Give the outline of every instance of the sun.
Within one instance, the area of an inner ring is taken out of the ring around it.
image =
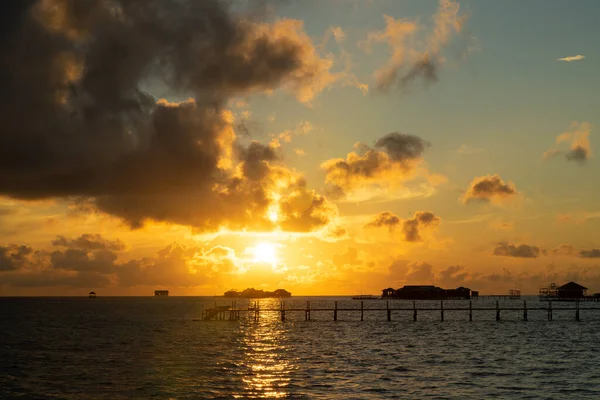
[[[262,242],[254,247],[252,251],[254,258],[254,262],[266,262],[275,265],[277,264],[276,249],[274,245],[270,243]]]

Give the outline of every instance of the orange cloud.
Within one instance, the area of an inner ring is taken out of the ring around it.
[[[344,158],[331,159],[322,163],[320,167],[326,171],[326,182],[329,186],[329,190],[332,196],[339,198],[355,195],[359,191],[369,191],[371,196],[377,195],[377,189],[382,189],[389,192],[402,188],[402,183],[413,180],[419,176],[429,177],[427,170],[423,167],[424,161],[422,156],[429,143],[413,135],[393,132],[377,140],[373,148],[361,143],[355,144],[356,152],[351,152]],[[432,181],[437,184],[443,182],[437,176]]]
[[[359,43],[366,51],[370,51],[372,43],[386,42],[390,50],[391,55],[387,63],[374,73],[379,89],[387,89],[394,85],[404,88],[419,78],[423,79],[427,84],[438,80],[438,70],[444,59],[441,53],[455,35],[462,32],[468,17],[460,14],[460,5],[457,1],[449,0],[440,0],[437,12],[433,17],[434,25],[425,42],[424,46],[420,47],[416,35],[422,28],[417,22],[406,19],[394,18],[384,14],[386,28],[382,31],[369,33],[366,40]]]
[[[404,241],[409,242],[422,242],[422,231],[430,231],[436,229],[441,222],[441,218],[428,211],[417,211],[412,218],[403,220],[396,215],[390,212],[382,212],[377,215],[374,220],[365,225],[366,228],[377,228],[386,227],[391,232],[395,231],[396,228],[400,228]]]

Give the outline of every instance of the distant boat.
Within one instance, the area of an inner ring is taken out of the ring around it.
[[[379,297],[372,295],[358,295],[351,298],[354,300],[379,300]]]
[[[88,296],[90,297],[88,298],[96,298],[96,293],[94,291],[90,291],[92,292],[89,292]]]

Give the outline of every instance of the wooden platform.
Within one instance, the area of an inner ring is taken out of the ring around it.
[[[573,306],[561,307],[553,307],[553,302],[548,302],[547,306],[528,308],[527,301],[523,301],[522,307],[508,306],[501,307],[498,299],[493,307],[474,307],[470,300],[467,307],[445,307],[444,301],[440,301],[437,307],[426,306],[428,307],[417,308],[416,301],[413,301],[412,307],[390,307],[390,302],[385,300],[385,307],[373,307],[365,308],[362,300],[359,308],[339,308],[336,300],[333,308],[324,307],[316,308],[311,308],[310,301],[307,301],[305,307],[299,308],[286,308],[285,301],[281,301],[278,308],[260,308],[259,303],[255,302],[247,308],[236,308],[235,301],[231,306],[223,306],[202,310],[202,320],[239,320],[242,313],[252,317],[255,321],[259,320],[262,313],[278,313],[281,321],[285,321],[287,313],[304,313],[306,322],[310,320],[312,312],[325,313],[331,313],[333,321],[338,321],[338,312],[347,312],[360,313],[360,320],[364,321],[364,313],[386,311],[387,321],[392,321],[392,312],[412,312],[413,321],[417,321],[419,313],[439,312],[440,320],[444,321],[446,311],[463,311],[468,314],[469,321],[473,321],[473,313],[494,311],[497,321],[501,320],[501,311],[522,311],[523,320],[528,321],[528,311],[542,311],[547,313],[548,320],[552,321],[554,311],[573,311],[575,320],[580,321],[580,302],[575,302]],[[600,310],[600,307],[585,307],[585,312]],[[375,303],[370,299],[369,304]]]

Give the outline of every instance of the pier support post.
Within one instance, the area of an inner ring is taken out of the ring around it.
[[[309,317],[308,319],[308,313],[309,303],[307,300],[306,304],[305,315],[305,321],[308,321]]]
[[[387,320],[388,322],[391,321],[391,310],[389,308],[389,301],[386,301],[387,315]]]
[[[285,311],[285,303],[283,300],[280,305],[281,309],[281,321],[285,321],[286,320]]]
[[[413,301],[413,312],[414,310],[413,317],[413,321],[417,322],[417,314],[416,303],[417,302]]]
[[[579,321],[580,319],[580,305],[578,300],[576,303],[576,321]]]
[[[362,300],[361,302],[361,321],[365,320],[364,319],[364,305]]]
[[[470,321],[474,320],[471,318],[473,317],[472,312],[472,301],[470,301],[469,304],[469,321]]]
[[[334,306],[334,313],[333,317],[334,321],[337,321],[337,301],[335,301]]]
[[[523,319],[524,321],[528,321],[527,306],[527,302],[525,301],[523,301]]]
[[[549,301],[548,304],[548,321],[552,321],[552,301]]]
[[[499,321],[500,321],[500,315],[499,300],[497,300],[496,303],[496,320]]]
[[[444,321],[444,310],[443,301],[441,301],[441,321]]]

